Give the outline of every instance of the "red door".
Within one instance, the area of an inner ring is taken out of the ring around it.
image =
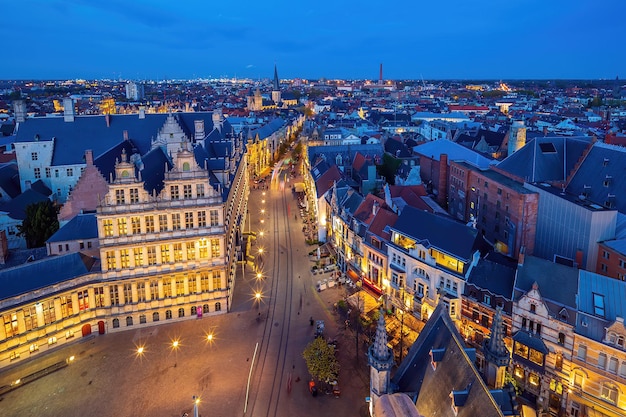
[[[98,324],[98,330],[99,334],[104,334],[105,332],[105,325],[104,321],[99,321]]]
[[[85,337],[91,334],[92,331],[91,326],[90,324],[86,324],[82,326],[82,336]]]

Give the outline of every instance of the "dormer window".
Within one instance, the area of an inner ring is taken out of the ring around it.
[[[438,363],[442,361],[444,356],[445,356],[445,350],[446,349],[442,348],[437,349],[433,348],[430,352],[432,370],[436,370],[437,366]]]

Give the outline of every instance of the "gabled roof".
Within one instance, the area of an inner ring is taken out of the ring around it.
[[[0,211],[8,213],[9,217],[16,220],[24,220],[26,217],[26,207],[32,204],[35,204],[47,200],[50,193],[47,195],[42,194],[31,187],[12,200],[4,204],[0,205]]]
[[[584,270],[579,270],[578,287],[578,316],[576,326],[576,332],[585,336],[598,340],[603,340],[605,335],[605,328],[619,318],[626,319],[626,282]]]
[[[336,165],[332,165],[329,169],[320,176],[316,181],[316,190],[318,199],[322,196],[332,187],[334,182],[338,181],[342,178],[342,174]]]
[[[475,350],[466,348],[462,339],[443,304],[439,304],[422,330],[392,379],[392,384],[396,387],[395,391],[413,395],[418,412],[425,415],[435,415],[445,417],[504,416],[500,405],[496,402],[474,364]],[[463,406],[459,406],[456,413],[452,410],[451,394],[453,392],[465,391]],[[512,405],[503,403],[502,407],[507,410]],[[438,362],[433,365],[433,355]]]
[[[72,218],[69,222],[62,227],[46,241],[48,243],[61,242],[85,239],[92,239],[98,237],[97,219],[95,214],[78,214]]]
[[[42,260],[7,269],[0,272],[0,299],[5,299],[46,287],[90,273],[96,263],[96,259],[83,254],[79,252],[65,255],[48,257]]]
[[[524,256],[522,265],[518,265],[515,283],[515,297],[518,298],[532,289],[534,284],[537,283],[539,292],[544,300],[548,300],[556,303],[560,305],[575,309],[576,307],[576,296],[578,281],[578,269],[548,261],[534,256]],[[552,311],[554,314],[559,312]]]
[[[18,166],[16,162],[8,162],[10,163],[5,163],[0,166],[0,188],[11,198],[15,198],[20,192],[19,177],[18,170]]]
[[[354,218],[355,218],[364,224],[369,225],[375,217],[374,210],[374,205],[377,204],[378,206],[378,212],[385,204],[384,200],[372,194],[367,194],[357,209],[354,213]]]
[[[501,296],[508,300],[513,300],[516,269],[514,265],[500,263],[495,260],[490,259],[489,255],[480,259],[477,265],[472,269],[468,279],[468,284],[472,284],[481,289],[486,290],[493,294]]]
[[[498,168],[526,181],[531,182],[554,181],[564,181],[584,152],[592,142],[592,137],[538,137],[531,141],[527,142],[525,146],[506,158],[497,165]]]
[[[626,148],[602,143],[596,142],[584,159],[569,183],[566,190],[572,194],[577,195],[585,194],[587,199],[600,205],[607,206],[607,202],[611,202],[611,207],[616,209],[621,213],[626,213]]]
[[[493,161],[476,152],[449,140],[442,139],[442,140],[431,141],[414,147],[413,150],[416,154],[439,161],[441,154],[446,154],[448,157],[448,161],[465,161],[479,168],[484,169],[488,168]]]
[[[389,227],[394,227],[398,217],[395,213],[387,209],[381,208],[376,214],[370,224],[368,230],[370,233],[383,239],[387,241],[391,238],[391,234],[389,232]]]
[[[400,215],[393,229],[416,240],[427,248],[433,247],[441,251],[466,261],[471,260],[474,253],[477,249],[477,241],[478,231],[475,229],[457,221],[451,217],[434,214],[408,206],[406,206]]]

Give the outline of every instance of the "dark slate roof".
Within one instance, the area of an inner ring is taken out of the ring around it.
[[[480,259],[478,263],[472,270],[468,279],[468,283],[482,289],[487,290],[493,294],[501,296],[509,300],[513,300],[513,291],[514,287],[516,270],[515,266],[510,265],[506,265],[484,257]]]
[[[286,123],[285,119],[279,118],[275,118],[268,123],[264,125],[257,129],[252,130],[250,133],[253,137],[258,134],[260,141],[270,136],[277,131],[283,127]]]
[[[37,261],[13,268],[4,270],[0,272],[0,299],[5,299],[46,287],[50,286],[90,273],[97,259],[83,254],[79,252],[60,256],[53,256]]]
[[[151,148],[151,142],[164,124],[168,114],[161,113],[157,114],[145,114],[145,119],[140,119],[137,114],[123,115],[109,115],[110,123],[107,128],[105,116],[75,116],[74,122],[65,122],[63,117],[39,118],[30,118],[20,124],[16,137],[16,142],[32,142],[37,135],[39,141],[49,141],[55,138],[55,151],[53,156],[52,165],[84,164],[84,150],[93,149],[94,159],[111,149],[124,140],[124,131],[128,131],[128,136],[142,155],[148,152]],[[213,131],[212,112],[196,112],[194,113],[177,113],[173,115],[185,133],[190,136],[194,130],[194,120],[204,120],[205,133]],[[223,133],[232,131],[232,127],[226,118],[223,123],[222,128]]]
[[[114,145],[113,147],[104,152],[94,159],[94,164],[98,169],[107,182],[110,182],[111,174],[115,174],[115,165],[116,161],[121,159],[122,151],[123,149],[128,156],[138,152],[137,148],[133,145],[132,141],[128,141],[123,141]]]
[[[527,142],[525,146],[503,160],[497,167],[529,182],[556,181],[561,181],[569,174],[592,141],[591,137],[582,136],[580,137],[539,137]]]
[[[580,270],[579,275],[578,298],[578,315],[576,325],[576,332],[580,334],[598,341],[603,340],[605,336],[605,328],[615,321],[617,317],[626,318],[626,282],[584,270]],[[602,310],[596,309],[594,305],[594,294],[602,300],[604,309],[602,314]]]
[[[518,265],[515,285],[516,295],[516,299],[531,290],[534,283],[538,283],[538,290],[542,297],[555,302],[560,305],[572,308],[576,308],[576,295],[578,283],[578,269],[559,264],[533,256],[524,256],[523,265]]]
[[[150,193],[156,192],[158,194],[163,188],[163,182],[166,170],[169,171],[173,166],[161,148],[156,148],[142,156],[143,168],[141,171],[141,178],[144,182],[144,189]]]
[[[503,416],[502,412],[481,377],[465,347],[464,343],[443,305],[439,304],[414,343],[392,379],[392,384],[397,392],[405,392],[410,396],[414,396],[417,409],[423,415],[436,415],[446,417]],[[464,405],[458,408],[458,415],[452,410],[450,397],[451,391],[462,391],[469,388]],[[443,349],[443,356],[433,369],[430,353],[432,349]]]
[[[467,262],[471,259],[476,248],[478,231],[475,229],[457,221],[451,217],[439,215],[423,211],[406,205],[393,228],[393,229],[417,240],[427,248],[434,247],[441,251],[445,252]]]
[[[27,206],[38,203],[42,201],[48,200],[48,196],[42,194],[30,188],[12,200],[4,204],[0,205],[0,211],[7,212],[10,218],[17,220],[24,220],[26,216],[25,212]]]
[[[584,191],[588,195],[587,199],[601,205],[606,205],[607,201],[611,201],[611,207],[616,209],[621,213],[626,213],[626,148],[597,142],[590,151],[567,186],[567,191],[575,195],[581,195]],[[607,186],[603,185],[608,179]]]
[[[20,186],[19,181],[18,166],[16,162],[11,162],[0,165],[0,187],[6,192],[9,197],[14,198],[20,193]]]
[[[62,227],[47,240],[47,243],[60,242],[84,239],[92,239],[98,237],[97,219],[95,214],[78,214]]]
[[[407,158],[412,156],[412,152],[405,144],[400,141],[394,139],[390,139],[385,142],[384,148],[386,152],[397,158]]]

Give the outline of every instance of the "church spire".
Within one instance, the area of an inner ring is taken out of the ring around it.
[[[277,67],[275,63],[274,74],[273,87],[273,91],[279,91],[280,89],[279,80],[277,72]]]
[[[391,350],[387,345],[388,341],[383,308],[381,308],[376,330],[376,334],[373,344],[369,347],[368,354],[368,363],[370,367],[370,396],[371,400],[370,409],[373,409],[374,405],[382,395],[391,393],[390,380],[390,375],[391,369],[394,363],[394,358]]]
[[[502,307],[497,307],[495,315],[493,319],[490,338],[485,340],[483,348],[486,362],[487,362],[486,373],[487,384],[493,386],[497,389],[501,388],[504,384],[504,373],[510,361],[510,355],[508,350],[505,345],[504,340],[505,335],[503,326]]]

